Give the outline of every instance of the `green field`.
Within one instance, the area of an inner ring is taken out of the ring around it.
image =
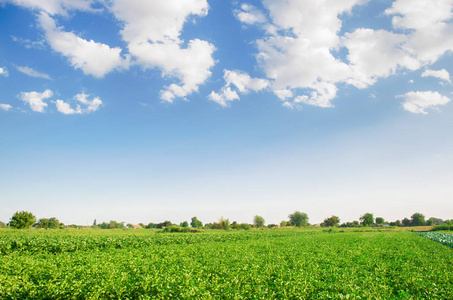
[[[382,231],[339,231],[284,229],[236,231],[211,231],[199,233],[159,233],[149,230],[37,230],[32,231],[8,230],[0,231],[0,299],[453,299],[453,249],[412,232]]]

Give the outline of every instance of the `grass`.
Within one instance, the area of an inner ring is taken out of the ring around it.
[[[201,233],[158,233],[146,230],[51,230],[25,231],[3,230],[0,234],[0,299],[242,299],[453,299],[453,249],[410,232],[384,231],[357,231],[337,229],[332,231],[288,229],[282,230],[268,230],[236,231],[208,231]]]

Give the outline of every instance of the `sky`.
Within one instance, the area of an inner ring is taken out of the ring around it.
[[[333,215],[339,216],[342,222],[358,220],[366,211],[392,222],[421,211],[426,217],[453,219],[453,92],[450,74],[453,70],[453,0],[260,0],[238,1],[184,0],[0,0],[0,220],[7,223],[15,211],[27,210],[42,218],[56,217],[65,224],[91,225],[95,219],[99,222],[113,220],[129,223],[170,221],[177,223],[196,217],[204,223],[217,221],[222,216],[232,221],[252,223],[254,215],[261,215],[269,223],[279,223],[295,211],[305,211],[314,225]]]

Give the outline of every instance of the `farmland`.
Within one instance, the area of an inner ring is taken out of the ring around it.
[[[148,230],[114,230],[110,231],[92,230],[41,230],[29,231],[7,230],[0,231],[0,299],[196,299],[331,299],[453,299],[453,249],[411,232],[382,231],[282,229],[235,231],[209,231],[198,233],[158,233]]]

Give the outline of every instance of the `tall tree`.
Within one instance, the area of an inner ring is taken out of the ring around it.
[[[257,228],[261,228],[264,227],[265,221],[263,217],[256,215],[254,218],[254,224]]]
[[[419,213],[414,213],[411,217],[411,226],[424,226],[426,224],[425,217],[423,214]]]
[[[340,218],[337,216],[332,215],[331,217],[325,219],[321,224],[322,227],[338,227],[340,222]]]
[[[376,217],[376,224],[379,225],[383,225],[385,221],[383,217]]]
[[[297,211],[292,214],[289,215],[289,218],[292,225],[297,227],[308,226],[308,221],[309,219],[307,214],[303,212]]]
[[[195,215],[191,220],[190,226],[194,228],[201,228],[203,227],[203,223],[200,220],[199,221]]]
[[[372,213],[366,213],[360,217],[360,221],[362,225],[367,226],[371,226],[374,222],[374,217]]]
[[[25,211],[15,212],[11,219],[9,223],[11,228],[21,229],[28,228],[32,226],[36,221],[36,217],[30,212]]]

